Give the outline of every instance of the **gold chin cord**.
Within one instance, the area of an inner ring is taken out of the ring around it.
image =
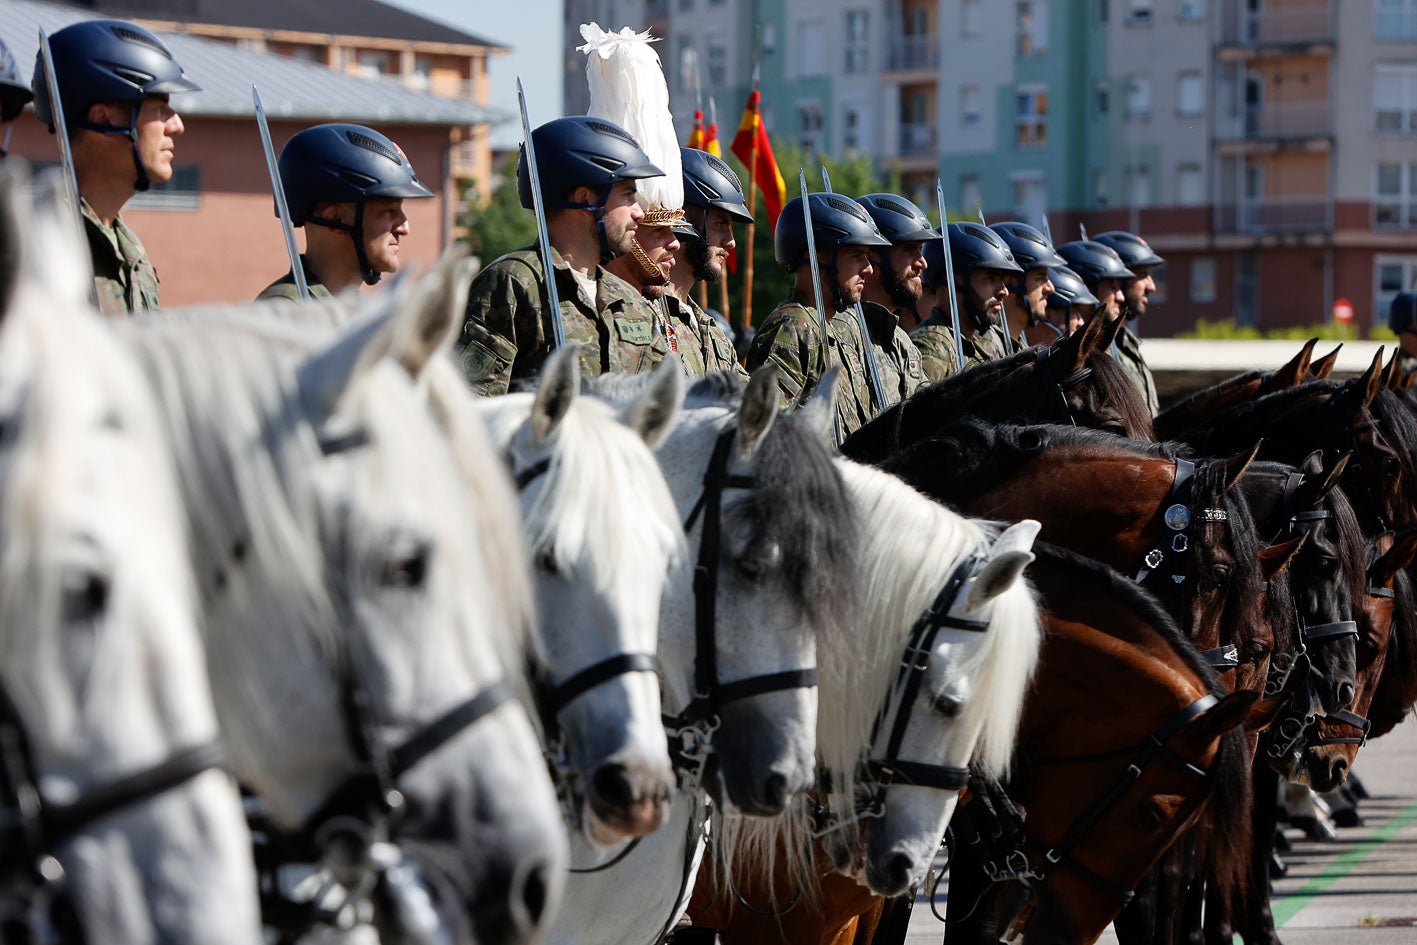
[[[669,283],[669,276],[648,255],[637,239],[632,239],[630,254],[638,265],[645,280],[651,284],[661,285]],[[685,215],[683,209],[665,209],[656,207],[646,211],[638,226],[645,227],[678,226],[685,224]]]

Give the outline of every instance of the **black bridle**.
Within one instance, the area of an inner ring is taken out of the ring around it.
[[[39,942],[84,940],[88,934],[73,921],[59,924],[75,927],[68,936],[58,932],[50,912],[64,892],[65,874],[56,852],[61,845],[104,819],[180,787],[209,770],[223,765],[224,752],[220,742],[213,741],[178,750],[161,762],[91,788],[74,801],[56,802],[45,797],[39,785],[40,774],[27,729],[8,691],[0,686],[0,825],[0,934],[5,942]]]
[[[938,635],[944,628],[980,633],[989,631],[989,622],[953,616],[949,611],[964,586],[987,562],[986,549],[981,545],[957,563],[933,601],[912,625],[895,680],[876,715],[867,747],[868,756],[860,762],[859,784],[864,790],[857,800],[856,819],[883,817],[887,790],[895,783],[958,792],[969,783],[970,768],[914,761],[899,757],[917,696],[924,681]],[[815,813],[815,836],[821,836],[848,826],[848,821],[832,813],[825,799],[833,790],[829,771],[825,773],[818,790],[819,798]],[[882,732],[894,709],[893,720],[880,758],[869,754],[880,743]]]
[[[1094,372],[1091,367],[1085,366],[1072,374],[1060,379],[1053,368],[1051,359],[1052,353],[1051,346],[1041,346],[1036,348],[1036,369],[1043,384],[1052,388],[1052,394],[1056,396],[1061,416],[1065,417],[1071,425],[1078,426],[1076,415],[1067,397],[1067,392],[1091,378]]]

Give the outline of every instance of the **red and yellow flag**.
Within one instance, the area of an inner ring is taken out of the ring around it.
[[[722,158],[722,149],[719,140],[717,123],[711,121],[706,127],[704,131],[700,148],[705,151],[717,157]]]
[[[702,111],[696,109],[693,116],[693,126],[685,144],[686,147],[705,151],[705,132]]]
[[[753,179],[762,192],[771,225],[774,229],[779,215],[786,200],[786,184],[779,171],[759,109],[761,94],[755,88],[750,94],[739,128],[731,143],[731,151],[747,167]],[[756,167],[752,162],[756,150]]]

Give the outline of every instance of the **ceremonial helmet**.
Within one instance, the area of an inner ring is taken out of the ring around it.
[[[883,193],[872,193],[857,199],[876,224],[880,232],[892,245],[909,242],[921,242],[941,239],[942,235],[933,225],[926,215],[911,201],[893,194]]]
[[[1093,237],[1094,241],[1110,247],[1117,253],[1127,268],[1159,266],[1164,263],[1164,259],[1158,255],[1142,237],[1125,231],[1110,231]]]
[[[17,64],[6,46],[0,41],[0,122],[13,121],[20,113],[26,103],[32,100],[33,96],[29,87],[20,77]]]
[[[1406,332],[1417,332],[1417,294],[1410,292],[1400,292],[1393,299],[1390,306],[1388,318],[1388,328],[1396,334]]]
[[[1049,277],[1055,289],[1048,299],[1049,306],[1071,307],[1076,304],[1101,305],[1100,301],[1089,289],[1082,279],[1073,270],[1066,266],[1057,266],[1050,269]]]
[[[1022,222],[1004,222],[993,224],[990,228],[1005,242],[1017,263],[1025,271],[1037,268],[1051,268],[1065,265],[1065,261],[1057,252],[1050,241],[1044,234],[1034,227]]]
[[[1135,278],[1135,273],[1127,268],[1115,250],[1105,244],[1091,240],[1080,240],[1062,244],[1057,251],[1066,261],[1069,268],[1082,278],[1089,290],[1095,293],[1100,279],[1113,278],[1123,281]]]
[[[818,250],[831,249],[835,261],[835,251],[844,246],[882,247],[891,245],[862,206],[850,198],[827,193],[810,193],[808,197],[814,241]],[[775,259],[791,271],[807,263],[808,244],[801,197],[795,197],[782,209],[774,235]]]
[[[663,176],[663,171],[653,164],[632,136],[622,128],[607,120],[582,116],[569,116],[547,122],[533,131],[531,137],[536,154],[543,206],[548,209],[566,208],[599,210],[603,207],[614,184],[620,181]],[[519,150],[517,176],[519,197],[523,208],[533,209],[532,194],[524,146]],[[600,201],[592,206],[569,202],[566,198],[573,189],[582,186],[600,190]]]
[[[48,37],[66,127],[72,132],[79,127],[104,134],[128,136],[133,143],[133,156],[138,176],[136,186],[139,191],[147,191],[150,181],[137,149],[136,121],[143,101],[154,96],[201,90],[185,73],[162,40],[146,28],[121,20],[85,20],[66,27]],[[32,86],[36,118],[54,131],[57,123],[52,109],[41,53],[37,54]],[[131,119],[126,127],[89,122],[88,111],[94,103],[132,103]]]
[[[364,250],[363,219],[366,201],[377,198],[431,198],[435,194],[419,180],[414,169],[398,145],[377,130],[356,124],[326,123],[293,134],[282,149],[277,163],[293,227],[313,224],[350,233],[365,283],[374,285],[381,275],[370,267]],[[326,202],[355,204],[355,219],[352,225],[313,215],[315,205]]]
[[[685,206],[693,206],[723,210],[735,219],[744,222],[752,222],[753,218],[746,208],[743,186],[733,169],[721,159],[706,151],[684,147],[681,151]]]

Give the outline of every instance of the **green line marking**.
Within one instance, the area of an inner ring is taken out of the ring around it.
[[[1357,841],[1352,849],[1337,857],[1318,874],[1307,880],[1300,889],[1275,901],[1272,908],[1276,929],[1281,928],[1317,896],[1346,875],[1405,827],[1417,820],[1417,800],[1376,829],[1370,837]]]

